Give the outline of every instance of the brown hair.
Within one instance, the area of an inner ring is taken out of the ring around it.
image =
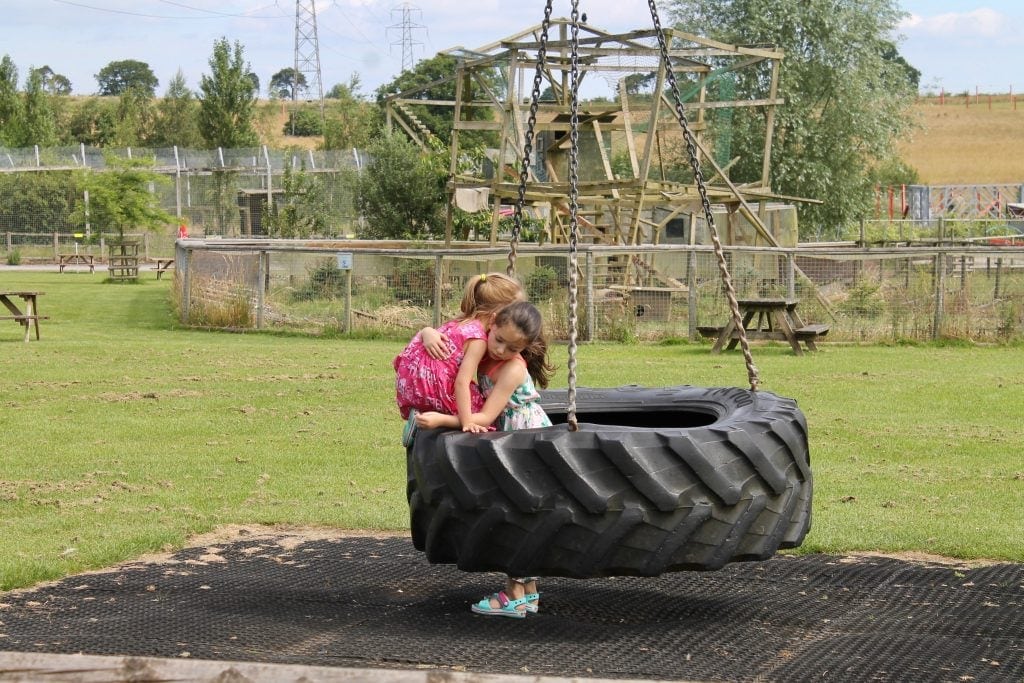
[[[527,365],[527,369],[538,388],[546,388],[555,369],[547,360],[547,342],[544,336],[542,316],[535,306],[525,301],[518,301],[502,307],[495,316],[493,326],[499,326],[510,324],[514,325],[529,343],[521,353]]]
[[[500,308],[511,302],[524,300],[525,296],[521,284],[515,279],[507,275],[495,272],[473,276],[466,285],[460,307],[463,319],[476,319],[485,320],[495,313]]]

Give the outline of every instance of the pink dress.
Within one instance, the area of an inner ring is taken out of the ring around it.
[[[451,320],[441,326],[438,331],[448,336],[450,354],[448,358],[441,360],[430,357],[423,345],[421,334],[417,333],[410,343],[394,360],[393,364],[396,374],[396,397],[402,418],[407,420],[410,408],[420,411],[435,411],[457,416],[458,412],[455,396],[455,380],[464,355],[465,344],[472,339],[487,340],[487,331],[479,320]],[[484,399],[475,380],[470,384],[471,410],[478,413],[483,407]]]

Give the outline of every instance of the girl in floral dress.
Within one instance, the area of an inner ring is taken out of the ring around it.
[[[485,404],[477,382],[478,363],[486,354],[487,326],[498,309],[509,303],[524,298],[519,282],[499,272],[474,276],[466,285],[460,307],[462,315],[445,323],[437,330],[426,328],[416,335],[401,353],[394,359],[393,366],[396,373],[396,398],[402,418],[407,420],[403,436],[403,445],[410,446],[415,430],[415,416],[418,412],[441,411],[457,417],[460,426],[465,426],[468,431],[481,431],[469,418]]]
[[[492,425],[503,431],[545,427],[553,425],[540,404],[536,387],[545,388],[553,371],[547,360],[547,345],[542,332],[542,319],[538,310],[527,302],[517,302],[505,306],[495,315],[487,335],[487,355],[479,364],[481,390],[486,399],[482,409],[471,416],[471,421],[485,430]],[[521,618],[539,610],[539,594],[535,577],[508,577],[505,589],[482,599],[470,607],[475,614]],[[454,416],[438,412],[425,412],[415,417],[418,427],[429,429],[466,427]]]

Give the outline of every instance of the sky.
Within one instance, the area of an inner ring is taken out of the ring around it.
[[[201,76],[210,71],[208,63],[214,42],[223,36],[243,44],[245,57],[263,85],[262,97],[273,73],[294,65],[296,3],[289,0],[0,0],[3,27],[0,54],[8,54],[18,67],[22,86],[29,68],[47,66],[70,79],[75,94],[93,94],[99,89],[94,75],[110,62],[130,59],[147,63],[159,80],[158,96],[180,68],[190,88],[197,90]],[[516,0],[429,0],[315,0],[323,91],[358,74],[363,95],[372,95],[377,86],[391,81],[402,70],[404,41],[416,62],[451,47],[478,48],[541,22],[544,2]],[[899,49],[907,61],[922,72],[921,90],[936,92],[1024,92],[1024,3],[1019,0],[900,0],[899,7],[909,14],[899,27]],[[587,14],[589,24],[614,32],[651,28],[652,24],[646,0],[580,0],[579,9]],[[568,16],[571,6],[569,0],[555,0],[553,16]],[[667,13],[662,9],[661,22],[667,24]]]

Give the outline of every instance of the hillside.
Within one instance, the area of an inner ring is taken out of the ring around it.
[[[993,96],[991,105],[985,95],[966,104],[964,97],[948,98],[940,106],[938,98],[924,98],[913,107],[920,129],[898,147],[905,161],[919,171],[921,184],[959,184],[1024,183],[1024,103],[1016,102],[1016,109],[1007,95]]]

